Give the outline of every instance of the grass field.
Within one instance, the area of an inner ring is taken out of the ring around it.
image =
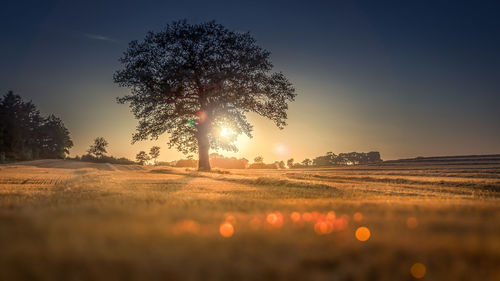
[[[362,166],[326,169],[268,170],[237,170],[202,173],[182,169],[96,164],[58,160],[44,160],[0,166],[0,280],[309,280],[500,280],[500,164],[494,162],[471,165],[466,163],[443,164],[395,163],[378,166]]]

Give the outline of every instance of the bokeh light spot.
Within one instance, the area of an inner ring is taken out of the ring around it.
[[[353,219],[358,222],[362,221],[363,217],[362,213],[360,212],[356,212],[355,214],[354,212]]]
[[[297,222],[300,221],[301,217],[300,213],[296,212],[292,212],[290,216],[293,222]]]
[[[418,226],[418,222],[416,218],[414,217],[409,217],[406,222],[408,228],[410,229],[414,229]]]
[[[347,214],[343,214],[339,217],[342,219],[346,221],[346,223],[348,223],[350,218],[349,217]]]
[[[234,224],[236,223],[236,217],[235,219],[234,215],[228,214],[227,213],[225,221]]]
[[[336,215],[334,211],[331,211],[327,213],[326,218],[327,220],[334,221],[336,217]]]
[[[279,212],[275,212],[273,213],[269,213],[266,218],[266,221],[271,225],[275,227],[281,227],[283,224],[283,217],[281,213]]]
[[[333,225],[331,222],[327,221],[319,221],[314,225],[314,229],[317,234],[322,235],[331,233],[333,230]]]
[[[411,275],[415,278],[420,279],[424,277],[426,273],[426,268],[424,264],[420,263],[416,263],[411,266],[410,271]]]
[[[369,239],[371,235],[370,230],[366,227],[360,227],[356,230],[355,235],[358,240],[363,242],[368,240]]]
[[[173,227],[173,233],[176,234],[187,234],[185,233],[194,234],[198,234],[200,231],[200,225],[195,221],[188,219],[177,222]]]
[[[302,217],[304,221],[311,221],[313,217],[311,213],[307,212],[306,212],[302,214]]]
[[[261,225],[261,221],[258,217],[254,217],[249,223],[251,228],[255,230],[258,230],[259,229]]]
[[[340,231],[344,230],[347,226],[348,222],[344,219],[346,218],[341,217],[341,218],[335,220],[334,225],[336,230]]]
[[[234,233],[234,228],[232,224],[228,222],[225,222],[221,224],[219,228],[220,233],[222,236],[227,238],[232,236]]]

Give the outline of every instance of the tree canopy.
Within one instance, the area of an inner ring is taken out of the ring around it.
[[[0,98],[0,161],[7,161],[30,160],[45,158],[65,158],[73,144],[68,130],[63,123],[61,119],[52,114],[47,117],[43,117],[32,101],[26,102],[20,96],[10,91]]]
[[[154,146],[152,147],[151,148],[149,154],[151,159],[156,163],[157,158],[160,156],[160,147],[158,146]]]
[[[94,143],[91,145],[87,151],[89,155],[93,156],[97,158],[102,158],[107,152],[106,147],[108,146],[108,142],[102,137],[98,137],[94,139]]]
[[[247,120],[246,113],[253,112],[270,119],[281,129],[286,125],[288,102],[293,101],[295,96],[294,89],[284,74],[272,71],[273,66],[269,58],[271,54],[257,45],[255,40],[250,34],[232,31],[213,21],[199,24],[189,24],[184,20],[170,23],[161,31],[148,33],[143,41],[132,41],[120,60],[123,67],[114,74],[114,81],[121,86],[130,88],[131,93],[118,99],[118,103],[129,103],[133,113],[139,121],[136,132],[132,137],[133,142],[149,139],[156,139],[165,132],[171,136],[168,145],[184,153],[199,152],[199,168],[205,170],[210,169],[208,154],[209,148],[236,151],[235,142],[237,135],[244,133],[251,138],[252,126]],[[236,133],[222,137],[220,133],[224,127]]]
[[[149,155],[144,151],[140,151],[137,155],[136,153],[136,160],[140,165],[144,165],[145,163],[151,159]]]
[[[357,152],[341,153],[337,155],[332,152],[328,152],[323,156],[319,156],[313,159],[313,165],[318,166],[348,165],[367,164],[374,164],[381,163],[382,161],[381,157],[379,152],[374,151],[366,153],[363,152],[359,153]]]

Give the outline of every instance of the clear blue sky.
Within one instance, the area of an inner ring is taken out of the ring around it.
[[[165,147],[167,136],[157,141],[129,145],[136,123],[127,106],[116,104],[115,98],[126,93],[127,89],[118,88],[112,81],[112,75],[119,67],[118,59],[131,39],[142,39],[148,30],[159,31],[166,23],[184,18],[192,22],[215,20],[231,29],[251,32],[261,46],[271,51],[276,70],[282,70],[296,86],[298,98],[290,107],[288,127],[283,132],[273,127],[272,123],[255,116],[249,116],[255,125],[254,140],[240,139],[240,151],[234,155],[251,159],[257,155],[263,155],[266,162],[291,157],[298,159],[317,156],[328,151],[339,152],[379,150],[384,159],[432,155],[500,153],[500,16],[500,3],[493,1],[267,1],[56,1],[8,1],[0,6],[0,93],[12,90],[37,104],[43,113],[54,113],[62,117],[72,134],[75,145],[71,154],[82,154],[95,136],[103,136],[109,140],[111,153],[132,158],[140,149],[147,149],[154,143],[163,147],[162,160],[178,159],[182,155]],[[290,147],[290,154],[280,155],[274,150],[278,144]]]

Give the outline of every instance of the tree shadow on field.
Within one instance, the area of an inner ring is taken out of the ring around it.
[[[190,184],[188,183],[194,178],[184,175],[182,177],[170,179],[166,179],[156,180],[152,181],[142,180],[136,183],[132,182],[133,186],[128,188],[132,188],[136,189],[141,186],[146,191],[153,191],[160,192],[164,194],[168,194],[177,192],[183,189]]]
[[[344,197],[347,195],[344,191],[332,186],[324,184],[300,182],[291,181],[284,179],[273,178],[269,177],[249,178],[248,179],[242,178],[221,178],[214,179],[216,180],[244,185],[255,190],[256,188],[265,198],[288,199],[304,199],[327,198],[339,198]]]

